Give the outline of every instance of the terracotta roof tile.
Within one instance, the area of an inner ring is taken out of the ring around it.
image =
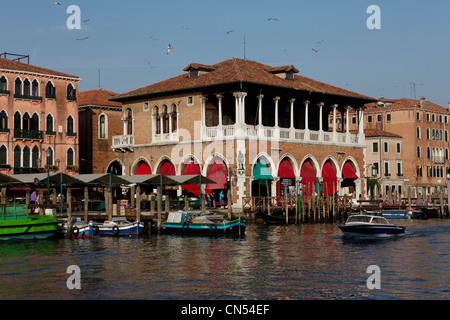
[[[222,84],[240,82],[238,81],[288,88],[313,92],[324,93],[370,100],[375,100],[373,98],[330,85],[305,77],[298,75],[294,75],[294,79],[283,79],[268,71],[274,69],[273,67],[253,61],[234,58],[232,58],[210,66],[214,70],[200,76],[191,78],[186,73],[157,83],[121,94],[114,98],[118,101],[125,98],[136,97],[149,94],[162,93],[179,90],[196,89],[207,86]],[[191,66],[200,64],[189,64]],[[286,66],[281,68],[285,70]]]
[[[109,91],[102,89],[97,89],[95,90],[85,91],[79,93],[79,97],[78,102],[79,107],[86,106],[104,106],[121,107],[122,103],[108,100],[119,94]]]
[[[390,137],[397,138],[401,138],[403,137],[399,135],[391,132],[383,131],[385,130],[373,129],[364,129],[364,133],[366,137]]]
[[[74,78],[80,80],[78,76],[68,74],[36,66],[29,64],[24,63],[3,58],[0,58],[0,71],[5,70],[21,71],[22,72],[37,73],[46,75],[55,76]]]
[[[380,101],[386,103],[384,107],[378,106],[376,102],[369,103],[365,105],[365,112],[377,112],[387,110],[410,109],[421,109],[421,100],[409,99],[404,98],[400,99],[381,99]],[[443,112],[448,113],[449,110],[429,101],[424,99],[425,105],[425,110],[439,112]]]

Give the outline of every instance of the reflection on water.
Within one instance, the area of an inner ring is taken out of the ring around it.
[[[151,235],[138,238],[102,238],[71,240],[45,240],[33,242],[0,243],[0,299],[255,299],[448,299],[450,295],[450,269],[448,247],[450,239],[449,224],[448,220],[400,220],[408,228],[405,237],[388,239],[357,239],[343,237],[336,224],[314,224],[282,226],[248,225],[246,235],[242,238],[178,236],[174,235]],[[65,282],[69,276],[66,272],[68,265],[78,265],[81,270],[81,290],[68,290]],[[368,265],[378,265],[381,270],[381,290],[368,290],[365,282],[369,276],[366,272]]]

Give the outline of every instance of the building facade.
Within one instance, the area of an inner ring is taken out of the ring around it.
[[[337,132],[336,121],[329,125],[327,116],[330,112],[337,120],[337,113],[343,113],[348,117],[351,110],[356,110],[359,118],[363,117],[363,106],[374,99],[301,76],[294,66],[273,67],[252,61],[233,58],[211,65],[192,63],[183,69],[184,73],[173,78],[125,93],[111,99],[122,103],[123,134],[113,137],[112,149],[122,153],[117,158],[126,174],[152,173],[175,174],[192,174],[201,173],[218,183],[205,186],[205,191],[219,193],[231,189],[233,206],[240,207],[243,198],[248,196],[283,195],[284,184],[290,192],[295,192],[302,183],[304,193],[312,193],[316,182],[323,183],[324,193],[363,192],[364,158],[365,141],[363,123],[360,122],[355,135],[348,126],[343,132]],[[184,186],[182,190],[198,195],[198,186]]]
[[[77,171],[78,157],[78,138],[76,129],[78,125],[78,110],[77,97],[79,77],[4,58],[0,58],[0,172],[6,174],[40,172],[46,170],[62,172],[72,174]]]
[[[80,92],[79,96],[79,135],[80,139],[79,154],[79,165],[80,173],[103,173],[107,172],[122,175],[122,166],[118,165],[118,161],[114,162],[119,153],[111,149],[112,141],[113,137],[122,133],[122,103],[108,100],[118,94],[116,93],[99,88],[100,89]]]
[[[407,185],[412,187],[413,191],[422,194],[431,194],[437,188],[444,187],[446,183],[446,177],[450,170],[449,150],[450,146],[449,137],[449,110],[431,102],[423,97],[419,100],[407,99],[385,99],[365,105],[364,125],[366,129],[380,130],[394,134],[402,137],[401,150],[401,161],[396,152],[389,151],[391,158],[382,161],[390,161],[390,165],[401,162],[402,176]],[[403,194],[405,197],[406,184],[404,184]],[[394,169],[390,174],[396,174],[398,170]],[[384,174],[382,164],[380,174]],[[368,151],[372,148],[368,144]],[[353,124],[350,124],[351,129]]]

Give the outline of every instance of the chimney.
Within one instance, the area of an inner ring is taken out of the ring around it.
[[[448,111],[450,114],[450,102],[448,102]]]
[[[425,105],[426,99],[425,97],[421,97],[420,100],[420,107],[423,109],[425,109]]]

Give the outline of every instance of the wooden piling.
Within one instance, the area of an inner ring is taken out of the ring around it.
[[[285,210],[285,216],[286,224],[288,224],[288,202],[287,189],[287,185],[285,185],[284,188]]]
[[[70,239],[72,235],[72,202],[71,189],[70,186],[67,190],[67,206],[68,204],[67,211],[67,235]]]
[[[136,221],[139,222],[140,222],[141,212],[141,187],[138,185],[136,189],[136,206],[135,210],[136,214]]]
[[[161,228],[161,222],[162,218],[161,213],[162,193],[161,187],[158,184],[157,189],[157,229],[160,230]]]
[[[88,223],[88,202],[89,204],[88,197],[89,197],[88,188],[86,185],[84,188],[84,222]]]
[[[231,190],[228,189],[227,192],[227,207],[228,215],[228,219],[231,220],[232,216],[232,199]]]

